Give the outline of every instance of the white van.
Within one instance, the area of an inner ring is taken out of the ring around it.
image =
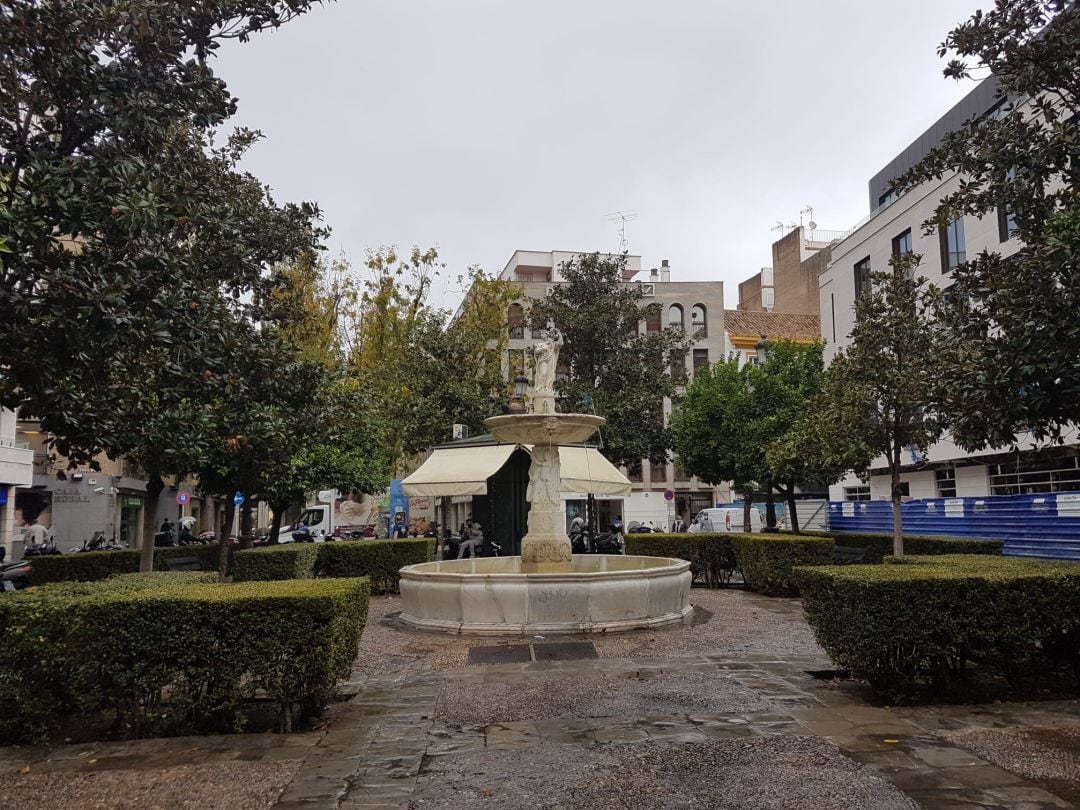
[[[705,508],[698,514],[689,528],[689,532],[700,533],[711,533],[742,532],[744,525],[744,509],[740,507]],[[751,532],[762,532],[762,522],[760,512],[753,507],[750,511]]]

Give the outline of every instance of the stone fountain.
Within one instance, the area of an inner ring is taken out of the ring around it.
[[[535,346],[535,383],[531,412],[493,417],[484,421],[491,434],[501,442],[532,446],[527,498],[530,506],[520,557],[473,558],[411,565],[401,569],[402,623],[422,629],[475,634],[504,634],[607,632],[652,627],[680,621],[689,613],[690,563],[679,559],[625,555],[572,555],[560,493],[560,445],[581,445],[607,420],[591,414],[556,413],[554,384],[561,338],[555,333]]]

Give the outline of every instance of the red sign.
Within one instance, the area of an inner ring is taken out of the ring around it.
[[[179,491],[176,496],[176,501],[179,505],[183,505],[187,504],[190,500],[190,496],[188,492],[184,491]]]

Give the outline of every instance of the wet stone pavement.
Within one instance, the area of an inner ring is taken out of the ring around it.
[[[350,810],[354,808],[556,807],[591,808],[743,807],[810,808],[1057,808],[1074,806],[1035,782],[1001,768],[947,738],[958,729],[1042,726],[1080,727],[1080,702],[893,709],[869,706],[856,689],[806,674],[831,667],[823,654],[795,655],[751,653],[668,655],[660,657],[605,657],[605,639],[595,640],[601,657],[543,661],[543,641],[534,640],[527,661],[436,669],[408,665],[398,671],[355,675],[355,694],[308,755],[275,806],[276,810]],[[739,594],[742,605],[800,622],[797,602]],[[469,660],[469,647],[492,642],[458,638],[462,665]],[[502,644],[522,646],[521,638]]]
[[[666,629],[588,638],[475,639],[414,633],[395,626],[396,599],[375,599],[354,674],[320,730],[290,735],[253,734],[65,746],[47,751],[0,749],[0,808],[128,808],[292,810],[547,808],[659,810],[663,808],[805,808],[809,810],[889,810],[893,808],[1063,808],[1080,797],[1080,736],[1080,701],[1063,701],[960,707],[881,708],[869,705],[857,684],[816,678],[807,673],[832,667],[809,633],[796,600],[770,599],[739,591],[694,591],[695,621]],[[1051,751],[1046,739],[1065,746]]]

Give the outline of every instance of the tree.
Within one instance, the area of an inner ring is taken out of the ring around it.
[[[313,6],[311,0],[248,0],[194,4],[154,0],[134,0],[121,4],[15,0],[0,8],[0,236],[10,248],[0,282],[0,403],[38,418],[73,464],[90,461],[102,449],[116,453],[141,426],[113,417],[122,401],[111,388],[116,379],[154,377],[145,364],[177,350],[190,328],[181,321],[214,299],[213,314],[226,311],[218,303],[232,300],[230,311],[259,306],[271,264],[318,242],[317,209],[310,205],[278,205],[256,179],[237,170],[238,160],[259,134],[241,130],[215,148],[214,131],[235,111],[235,101],[208,61],[224,39],[245,40],[256,32],[282,24]],[[196,353],[212,344],[204,340],[185,347],[186,363],[198,367]]]
[[[813,463],[813,458],[790,454],[784,450],[791,447],[789,437],[795,426],[806,414],[812,398],[820,391],[823,377],[822,342],[804,344],[781,340],[767,344],[766,361],[762,366],[748,369],[754,403],[752,417],[756,423],[753,434],[765,437],[766,444],[762,469],[758,477],[786,498],[791,530],[799,532],[796,493],[797,484],[808,482],[831,483],[833,470],[821,468]]]
[[[521,294],[513,283],[489,277],[476,267],[468,271],[469,291],[455,319],[448,312],[432,307],[428,299],[432,278],[442,270],[436,250],[413,249],[408,259],[400,259],[393,248],[371,253],[366,264],[371,272],[357,312],[351,367],[378,408],[392,458],[396,461],[450,438],[453,423],[465,424],[478,431],[484,418],[498,412],[500,402],[505,400],[506,386],[501,373],[501,355],[507,339],[506,320],[507,306]]]
[[[646,457],[655,463],[666,463],[673,442],[662,411],[664,398],[674,396],[677,381],[667,371],[681,360],[685,375],[685,355],[692,340],[676,328],[641,334],[640,325],[651,314],[657,315],[658,304],[646,302],[640,285],[623,282],[626,255],[610,256],[593,253],[577,257],[565,263],[561,270],[566,283],[553,286],[552,294],[532,306],[531,316],[534,322],[552,321],[565,340],[559,357],[566,374],[557,387],[565,409],[583,409],[607,418],[607,424],[602,428],[603,454],[614,462],[631,465]]]
[[[873,288],[856,298],[851,343],[836,355],[826,372],[821,396],[812,404],[814,436],[800,436],[804,449],[820,448],[822,454],[813,462],[825,469],[841,466],[864,472],[879,454],[885,456],[890,476],[895,556],[903,555],[900,476],[906,453],[919,458],[942,435],[944,423],[937,407],[940,386],[939,363],[945,347],[932,315],[940,305],[940,295],[920,278],[912,278],[921,258],[915,253],[892,259],[890,273],[872,273]]]
[[[756,482],[761,480],[764,469],[765,437],[756,431],[760,424],[756,421],[754,394],[749,378],[752,366],[740,367],[735,357],[698,369],[680,407],[671,415],[671,429],[675,450],[684,469],[701,480],[714,485],[731,480],[734,490],[744,495],[744,531],[750,531],[750,510]]]
[[[1080,61],[1080,6],[1061,0],[999,0],[991,11],[977,13],[951,31],[938,53],[954,55],[943,73],[961,81],[984,69],[996,76],[1003,104],[994,114],[971,120],[950,134],[921,163],[896,182],[900,191],[956,173],[962,177],[956,191],[943,198],[927,228],[934,229],[958,216],[999,216],[1002,226],[1020,237],[1020,249],[1004,260],[998,251],[985,251],[957,267],[941,316],[954,350],[942,355],[943,374],[948,380],[941,406],[949,414],[954,439],[968,449],[1011,446],[1018,431],[1030,429],[1037,439],[1060,441],[1065,427],[1080,422],[1080,277],[1076,260],[1080,252],[1080,204],[1076,193],[1080,160]]]

